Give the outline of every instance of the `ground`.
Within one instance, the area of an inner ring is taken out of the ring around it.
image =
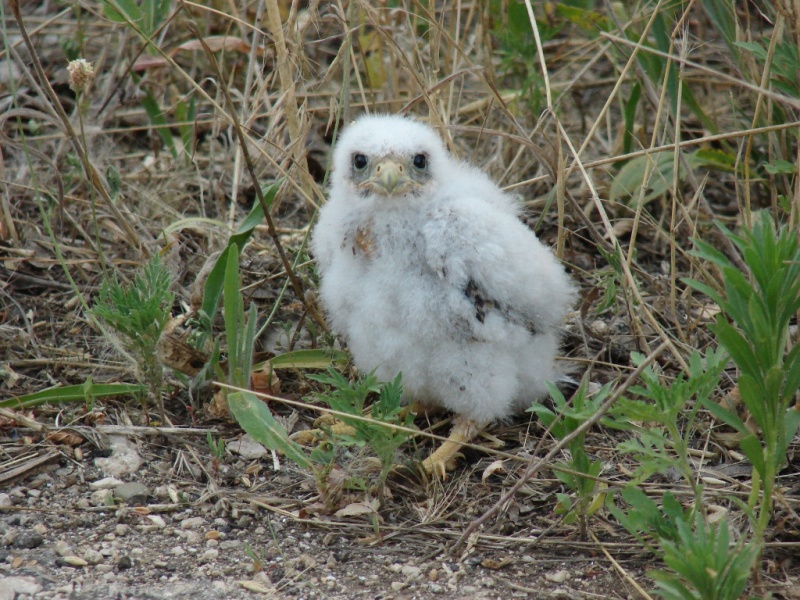
[[[733,431],[690,399],[675,421],[688,443],[689,475],[670,465],[636,480],[643,459],[621,447],[636,436],[599,422],[585,437],[585,452],[600,465],[586,523],[561,509],[576,493],[552,468],[572,454],[558,451],[529,478],[523,474],[559,442],[531,412],[492,426],[442,482],[415,471],[432,446],[423,436],[411,439],[396,452],[398,465],[381,494],[369,448],[338,445],[326,494],[311,472],[247,439],[212,380],[225,380],[229,356],[221,311],[213,313],[205,346],[194,337],[178,338],[178,349],[195,348],[198,368],[209,362],[214,341],[222,353],[208,377],[170,368],[161,346],[163,420],[153,394],[102,396],[91,385],[150,383],[121,336],[90,317],[104,281],[129,282],[156,253],[170,274],[174,331],[195,333],[210,267],[271,182],[280,185],[266,219],[247,231],[241,252],[242,298],[258,308],[257,363],[300,349],[344,350],[343,341],[325,328],[315,303],[316,272],[306,244],[317,207],[325,200],[327,162],[338,128],[363,111],[412,114],[444,127],[451,150],[521,197],[524,220],[561,259],[580,290],[580,301],[563,326],[563,353],[577,379],[621,391],[644,355],[669,390],[694,350],[706,352],[718,343],[710,327],[720,307],[684,283],[688,277],[718,284],[719,272],[689,252],[701,237],[742,266],[742,258],[715,222],[736,230],[763,210],[796,228],[798,220],[796,51],[800,20],[787,2],[775,8],[737,2],[729,16],[706,1],[675,8],[584,3],[532,2],[542,47],[535,44],[525,2],[394,2],[132,3],[153,9],[150,18],[110,11],[107,2],[12,2],[0,7],[0,314],[0,598],[122,598],[649,598],[656,584],[648,572],[666,567],[651,539],[632,536],[609,509],[632,482],[658,503],[668,491],[688,508],[698,492],[709,519],[727,522],[733,540],[747,540],[753,528],[744,510],[754,478]],[[749,594],[800,599],[797,440],[780,466],[775,512],[765,534],[759,582],[749,581]],[[326,388],[308,377],[321,369],[304,367],[277,370],[277,379],[252,387],[271,391],[269,409],[290,432],[312,427]],[[720,403],[736,397],[738,369],[730,362],[711,395]],[[87,59],[94,71],[89,88],[68,77],[68,60]],[[74,392],[44,405],[29,395],[58,387]],[[419,415],[415,426],[424,431],[445,417]],[[630,54],[640,35],[646,41],[641,62]],[[764,78],[766,47],[778,70]],[[796,319],[792,320],[787,347],[797,342]],[[657,426],[632,418],[636,432]]]

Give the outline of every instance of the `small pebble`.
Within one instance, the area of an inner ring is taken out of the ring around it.
[[[75,568],[79,568],[88,566],[88,562],[80,557],[73,555],[67,555],[69,556],[59,557],[56,560],[56,564],[60,566],[67,566]]]
[[[206,563],[215,561],[219,555],[219,551],[213,548],[209,548],[201,555],[199,559],[200,563]]]
[[[114,494],[112,489],[99,489],[91,494],[91,501],[92,505],[100,507],[105,506],[114,506],[113,498]]]
[[[120,485],[114,489],[114,496],[118,498],[129,505],[143,505],[147,504],[147,499],[150,494],[148,487],[138,482],[130,482]]]
[[[180,525],[181,529],[185,530],[197,528],[203,525],[206,521],[201,517],[191,517],[185,519],[181,521]]]
[[[163,518],[159,515],[155,514],[147,515],[147,518],[152,524],[155,528],[159,529],[163,529],[166,527],[166,523]]]
[[[99,552],[92,549],[87,549],[83,554],[83,558],[88,564],[95,565],[102,563],[104,559],[103,555]]]
[[[544,578],[550,581],[556,583],[563,583],[570,578],[570,573],[564,569],[551,573],[546,573]]]
[[[43,536],[37,533],[30,531],[24,532],[11,544],[16,548],[31,549],[41,546],[44,542]]]
[[[31,596],[38,593],[42,590],[42,586],[32,577],[14,576],[16,577],[0,577],[0,589],[10,591],[9,597],[13,599],[16,594],[23,594]]]
[[[63,557],[68,555],[75,554],[69,543],[64,540],[58,540],[55,544],[55,550],[56,554]]]
[[[92,482],[89,485],[90,489],[94,490],[111,489],[119,486],[123,484],[123,481],[113,477],[108,477]]]
[[[422,570],[418,567],[410,565],[404,565],[401,570],[402,574],[410,580],[418,579],[421,575]]]

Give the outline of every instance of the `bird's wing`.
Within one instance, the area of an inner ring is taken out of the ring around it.
[[[548,330],[562,320],[571,307],[574,294],[573,288],[561,265],[550,251],[536,237],[533,232],[513,215],[484,202],[461,197],[457,202],[447,202],[433,211],[424,229],[426,262],[428,266],[446,284],[464,296],[471,305],[474,320],[481,324],[493,312],[532,331]]]

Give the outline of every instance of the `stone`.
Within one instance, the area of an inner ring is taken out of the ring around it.
[[[554,583],[563,583],[568,580],[571,576],[569,572],[563,569],[554,572],[545,574],[545,579]]]
[[[0,578],[0,600],[6,600],[4,599],[14,600],[15,596],[24,594],[31,596],[38,593],[42,590],[42,586],[32,577],[15,576],[13,577]]]
[[[106,477],[101,479],[94,481],[89,484],[89,488],[93,490],[108,489],[112,489],[121,485],[124,483],[123,481],[114,477]]]
[[[206,521],[201,517],[188,517],[190,518],[183,519],[180,524],[181,529],[185,530],[194,529],[202,526]]]
[[[55,550],[56,554],[63,557],[69,555],[74,554],[74,550],[72,548],[69,543],[64,540],[58,540],[55,544]]]
[[[109,489],[101,489],[96,491],[91,494],[91,505],[100,507],[104,506],[109,507],[114,506],[113,498],[114,494],[113,490]]]
[[[138,452],[136,445],[125,436],[113,435],[108,435],[109,448],[112,452],[110,457],[99,457],[95,459],[95,465],[103,471],[107,476],[118,477],[134,473],[140,469],[143,463],[142,459]]]
[[[60,566],[67,566],[75,568],[80,568],[88,566],[88,562],[80,557],[73,555],[67,555],[69,556],[59,557],[56,560],[56,564]]]
[[[209,548],[199,557],[199,561],[201,564],[215,561],[219,555],[219,551],[214,548]]]
[[[13,547],[24,549],[32,549],[41,546],[44,542],[44,537],[40,534],[30,531],[26,531],[19,535],[13,542]]]
[[[415,566],[409,565],[404,565],[401,570],[402,574],[409,580],[414,580],[420,578],[422,572],[420,568]]]
[[[150,496],[150,491],[144,484],[137,482],[130,482],[120,485],[114,489],[114,496],[120,499],[128,505],[146,505],[148,496]]]
[[[263,445],[257,442],[246,433],[240,439],[231,441],[226,444],[226,449],[230,452],[237,454],[248,460],[256,460],[265,456],[270,453]]]

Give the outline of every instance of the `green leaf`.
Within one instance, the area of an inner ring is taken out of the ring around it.
[[[609,191],[609,200],[617,201],[623,198],[629,198],[634,201],[639,201],[641,187],[645,186],[644,194],[641,199],[644,204],[661,195],[671,189],[674,169],[674,155],[670,152],[660,152],[653,154],[636,157],[628,161],[613,179]],[[645,182],[644,177],[648,173],[647,166],[652,162],[653,164],[649,172],[649,178]]]
[[[748,434],[749,432],[741,418],[738,414],[721,406],[714,401],[708,398],[702,398],[701,402],[704,408],[712,414],[716,420],[723,422],[734,429],[738,432],[744,434]]]
[[[261,370],[268,364],[274,369],[326,369],[332,366],[345,366],[349,361],[349,355],[344,351],[339,350],[317,349],[304,349],[289,352],[276,356],[267,361],[258,364],[254,366],[254,370]]]
[[[240,346],[239,337],[243,324],[244,314],[243,301],[239,288],[238,265],[238,247],[233,247],[226,257],[224,285],[225,329],[229,357],[231,377],[231,383],[240,387],[245,387],[249,386],[249,381],[242,381],[241,374],[235,374],[235,367],[239,362],[238,350]]]
[[[750,461],[756,471],[763,477],[766,472],[766,467],[765,463],[764,450],[761,442],[757,436],[750,434],[743,438],[740,442],[740,448],[745,455]]]
[[[90,398],[105,398],[126,395],[138,395],[146,392],[146,387],[142,385],[113,383],[103,384],[92,383],[88,388],[86,384],[47,388],[38,392],[10,398],[0,401],[0,407],[18,409],[29,408],[47,403],[58,404],[73,402],[83,402]]]
[[[765,48],[760,44],[756,42],[748,42],[738,41],[733,44],[737,47],[746,50],[751,53],[755,56],[763,61],[767,56],[767,52]]]
[[[786,443],[790,443],[794,438],[800,426],[800,410],[796,407],[793,406],[786,409],[783,420],[784,430],[784,439]]]
[[[636,112],[641,96],[642,88],[638,82],[631,86],[630,96],[625,102],[623,112],[624,117],[623,144],[623,153],[630,153],[633,149],[633,143],[635,138],[634,131]]]
[[[257,317],[257,313],[255,305],[251,303],[247,316],[245,316],[242,296],[239,288],[238,265],[238,247],[233,246],[228,256],[228,262],[226,266],[224,286],[225,326],[229,360],[229,381],[232,385],[245,388],[250,385],[250,375],[252,371],[252,363]]]
[[[720,149],[708,148],[703,148],[696,150],[693,154],[697,167],[706,167],[731,173],[735,172],[736,166],[737,156],[729,152]]]
[[[793,175],[797,173],[797,166],[795,163],[779,159],[763,165],[766,172],[773,175]]]
[[[229,239],[225,249],[221,252],[205,283],[201,311],[211,319],[216,311],[222,291],[223,282],[225,277],[225,271],[228,260],[228,254],[233,246],[237,247],[237,252],[240,253],[256,228],[263,220],[264,215],[260,202],[255,202],[250,212],[234,234]],[[280,179],[265,188],[264,197],[269,208],[280,187]]]
[[[135,0],[104,0],[103,5],[104,14],[111,20],[118,23],[126,23],[130,21],[136,22],[142,20],[142,10]]]
[[[717,322],[712,329],[722,344],[742,371],[749,373],[756,374],[760,371],[757,357],[753,349],[743,335],[728,323],[718,316]]]
[[[612,27],[612,23],[605,15],[593,10],[589,10],[576,6],[571,6],[566,3],[560,2],[554,5],[557,14],[590,34],[596,35],[598,31],[610,31]]]
[[[696,237],[693,241],[695,249],[690,251],[691,255],[699,257],[709,261],[716,265],[722,269],[734,267],[729,258],[721,251],[707,242]]]
[[[140,102],[156,132],[159,136],[173,158],[177,158],[178,154],[173,136],[169,128],[169,124],[160,105],[149,89],[144,89],[144,96],[140,98]]]
[[[277,421],[266,404],[251,392],[232,392],[228,394],[229,408],[239,424],[253,439],[270,449],[282,453],[300,467],[310,469],[315,465],[300,445],[290,439],[286,431]]]

